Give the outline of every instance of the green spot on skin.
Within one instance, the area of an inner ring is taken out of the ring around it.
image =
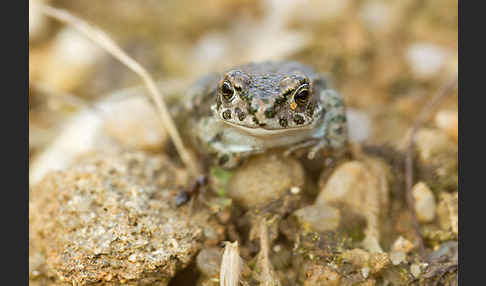
[[[219,167],[213,166],[210,170],[210,175],[213,180],[212,179],[214,189],[215,189],[217,194],[222,197],[226,196],[227,191],[226,189],[229,181],[233,175],[234,172],[223,169]]]

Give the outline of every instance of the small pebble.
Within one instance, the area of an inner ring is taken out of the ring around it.
[[[393,244],[391,250],[392,251],[400,251],[405,253],[409,253],[414,247],[414,245],[408,240],[400,236]]]
[[[127,148],[142,149],[149,151],[155,150],[160,151],[163,147],[168,138],[167,132],[160,125],[160,119],[151,103],[146,97],[138,96],[135,96],[120,100],[102,102],[98,107],[103,110],[103,128],[106,133]]]
[[[104,54],[103,50],[75,29],[71,27],[64,27],[59,31],[54,40],[49,59],[46,63],[45,69],[41,79],[43,83],[47,84],[53,88],[65,92],[70,92],[80,85],[92,70],[93,66],[99,61]]]
[[[369,276],[370,270],[368,267],[364,267],[361,269],[361,273],[362,275],[365,279]]]
[[[406,53],[406,58],[410,67],[415,75],[419,78],[428,78],[438,73],[444,66],[446,59],[450,56],[447,50],[437,45],[428,43],[416,43],[411,45],[408,49]]]
[[[390,259],[393,265],[398,265],[403,262],[405,262],[406,256],[407,255],[403,252],[401,251],[397,251],[395,252],[391,252],[389,256]]]
[[[443,155],[445,153],[450,153],[452,149],[457,149],[457,145],[453,143],[445,133],[441,129],[422,128],[416,133],[415,142],[418,154],[420,159],[425,163],[429,162],[437,156]]]
[[[446,230],[451,230],[454,234],[458,235],[458,191],[452,194],[448,193],[441,193],[438,206],[437,208],[437,212],[439,223],[442,228]]]
[[[412,188],[412,192],[415,202],[415,209],[417,216],[418,220],[425,223],[433,221],[435,217],[436,208],[436,204],[434,196],[432,192],[425,183],[419,182]]]
[[[42,13],[38,7],[34,2],[44,2],[39,0],[30,0],[29,3],[29,40],[35,40],[39,39],[47,33],[49,26],[49,19]]]
[[[363,2],[363,7],[360,12],[360,17],[363,21],[366,26],[372,31],[381,29],[387,26],[391,18],[390,5],[384,2]]]
[[[417,264],[412,264],[410,267],[410,271],[415,278],[419,278],[420,274],[421,274],[421,270],[419,265]]]
[[[435,119],[435,123],[437,127],[445,131],[445,133],[457,143],[458,141],[458,113],[457,111],[449,110],[441,110],[436,114]]]
[[[205,248],[200,251],[196,258],[196,264],[198,268],[205,276],[210,277],[214,277],[218,275],[221,262],[222,252],[220,248],[214,247],[209,248]]]
[[[372,122],[368,114],[362,111],[356,110],[357,109],[347,108],[346,114],[348,125],[348,132],[349,140],[353,142],[362,142],[366,140],[372,133]]]

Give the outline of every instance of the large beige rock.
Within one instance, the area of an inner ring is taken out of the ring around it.
[[[354,161],[346,162],[338,166],[329,178],[325,181],[321,178],[320,184],[321,190],[314,204],[319,206],[333,205],[340,206],[342,213],[353,212],[364,217],[367,222],[367,228],[365,232],[365,239],[363,243],[368,250],[380,252],[382,251],[379,245],[379,218],[388,207],[388,181],[390,177],[389,167],[382,161],[378,159],[369,157],[365,157],[360,161]]]
[[[63,171],[50,173],[31,190],[29,207],[30,262],[30,279],[46,277],[55,284],[68,283],[72,285],[166,285],[178,270],[182,269],[191,263],[204,242],[211,241],[218,243],[223,237],[224,231],[207,209],[200,208],[191,215],[187,206],[176,208],[174,199],[181,185],[187,185],[187,174],[185,170],[174,166],[167,157],[139,152],[127,152],[123,153],[101,154],[84,157],[72,167]]]
[[[261,206],[278,199],[285,193],[290,190],[297,190],[303,187],[304,183],[304,172],[302,167],[298,161],[289,157],[285,157],[282,155],[272,153],[270,154],[265,154],[252,157],[239,168],[235,172],[228,183],[229,196],[246,208],[250,208],[256,206]]]

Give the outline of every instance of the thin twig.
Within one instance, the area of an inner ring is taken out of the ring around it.
[[[422,237],[420,233],[419,226],[414,205],[414,198],[412,194],[412,188],[414,180],[413,175],[413,161],[415,137],[418,130],[422,125],[430,114],[442,101],[447,95],[451,94],[453,90],[457,87],[458,81],[456,76],[441,88],[433,97],[422,110],[421,112],[413,124],[411,130],[408,140],[405,165],[406,177],[406,195],[408,207],[412,216],[412,220],[413,226],[418,242],[419,251],[422,258],[425,258],[425,251]]]
[[[104,49],[134,72],[141,77],[148,90],[151,97],[155,103],[165,127],[169,134],[183,162],[189,170],[195,177],[199,174],[197,165],[190,154],[186,149],[174,123],[170,115],[167,107],[154,81],[149,74],[141,65],[128,55],[112,40],[102,31],[98,28],[91,26],[83,20],[76,17],[64,10],[56,8],[40,3],[34,3],[31,0],[31,5],[37,5],[41,12],[60,21],[72,26]]]

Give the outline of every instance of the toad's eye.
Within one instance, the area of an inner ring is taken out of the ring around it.
[[[225,80],[222,85],[221,88],[221,93],[224,99],[229,102],[230,101],[233,99],[234,95],[234,90],[231,84],[228,80]]]
[[[310,97],[309,86],[307,85],[302,85],[296,92],[294,98],[295,102],[299,105],[305,105],[308,101]]]

